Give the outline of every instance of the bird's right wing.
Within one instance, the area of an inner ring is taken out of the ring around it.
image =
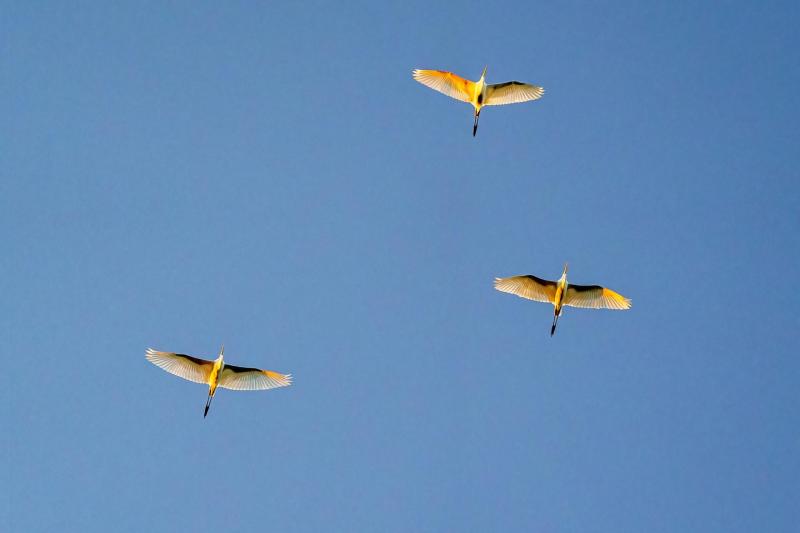
[[[155,365],[170,373],[180,377],[184,379],[198,383],[208,383],[209,378],[214,362],[189,356],[189,355],[157,351],[149,347],[146,351],[146,359]]]
[[[553,281],[546,280],[530,275],[522,275],[504,278],[495,278],[494,287],[499,291],[516,295],[528,299],[540,302],[551,303],[555,300],[555,296],[557,284]]]
[[[569,284],[564,299],[564,305],[581,308],[625,310],[631,308],[631,300],[611,290],[598,285],[588,286]]]
[[[420,83],[439,92],[458,100],[465,102],[470,102],[474,88],[474,82],[462,78],[450,72],[435,70],[414,69],[413,74],[414,79]]]
[[[226,364],[223,368],[219,381],[219,386],[223,388],[234,390],[263,390],[291,385],[292,379],[291,374],[282,374],[277,372],[255,368],[241,367]]]
[[[514,81],[489,85],[487,88],[485,106],[501,105],[524,102],[540,98],[544,93],[544,88],[525,83]]]

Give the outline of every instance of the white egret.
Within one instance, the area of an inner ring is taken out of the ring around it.
[[[223,356],[224,344],[217,359],[212,361],[198,358],[189,355],[158,351],[151,348],[146,349],[146,359],[155,365],[172,374],[193,382],[207,384],[209,388],[208,397],[204,412],[204,419],[207,414],[212,400],[218,387],[234,390],[262,390],[280,387],[289,386],[293,380],[291,374],[283,374],[276,372],[254,368],[239,367],[225,363]]]
[[[632,305],[631,300],[607,288],[596,285],[591,286],[571,284],[567,282],[567,275],[568,265],[565,263],[561,278],[556,281],[545,280],[532,275],[523,275],[504,278],[495,278],[494,286],[499,291],[517,295],[524,298],[540,302],[551,303],[554,307],[554,318],[550,334],[553,335],[560,315],[564,305],[581,308],[624,310],[629,309]]]
[[[473,137],[476,133],[480,113],[483,106],[501,105],[524,102],[538,99],[545,93],[542,87],[516,81],[507,82],[496,84],[488,84],[484,81],[487,68],[484,68],[480,79],[476,82],[470,81],[450,72],[435,70],[414,69],[413,78],[420,83],[455,99],[471,104],[474,109],[474,116]]]

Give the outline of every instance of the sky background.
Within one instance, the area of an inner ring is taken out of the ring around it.
[[[0,2],[0,328],[2,341],[0,530],[9,531],[285,531],[790,532],[800,523],[799,304],[793,281],[800,268],[799,5],[795,2],[649,3],[407,2],[137,3],[112,7],[104,3]],[[293,387],[251,394],[220,390],[204,421],[205,387],[173,377],[145,361],[145,347],[214,358],[223,342],[228,362],[294,374]],[[572,283],[607,285],[634,300],[629,312],[566,309],[554,338],[548,337],[553,308],[492,290],[493,277],[528,273],[555,280],[568,260]],[[486,64],[488,82],[518,80],[543,85],[548,92],[537,102],[486,109],[473,139],[471,108],[412,81],[412,68],[446,69],[476,80]]]

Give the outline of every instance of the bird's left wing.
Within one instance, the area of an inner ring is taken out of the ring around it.
[[[248,368],[229,365],[225,364],[222,371],[219,381],[219,386],[227,389],[236,390],[262,390],[287,386],[291,385],[292,379],[291,374],[283,374],[276,372],[254,368]]]
[[[599,309],[625,310],[631,307],[631,300],[619,294],[614,291],[597,285],[587,286],[569,284],[564,299],[564,304],[573,307]]]
[[[539,302],[552,303],[555,299],[556,288],[557,284],[552,281],[542,279],[532,275],[521,275],[504,278],[495,278],[494,287],[499,291],[508,293]]]
[[[486,106],[511,104],[524,102],[538,99],[545,93],[542,87],[516,81],[509,82],[489,85],[487,88],[486,98],[484,102]]]
[[[412,74],[414,79],[420,83],[455,99],[465,102],[470,102],[472,94],[474,91],[474,82],[465,79],[450,72],[434,70],[415,69]]]
[[[184,379],[198,383],[208,383],[209,378],[214,362],[183,354],[168,352],[163,352],[148,348],[146,351],[146,359],[155,365],[174,375],[178,376]]]

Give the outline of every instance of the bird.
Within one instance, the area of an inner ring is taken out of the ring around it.
[[[580,285],[568,283],[567,278],[568,264],[565,263],[561,278],[556,281],[545,280],[532,275],[522,275],[503,278],[495,278],[494,285],[496,290],[516,295],[531,300],[554,304],[554,317],[550,332],[551,338],[555,331],[558,319],[565,305],[573,307],[599,309],[625,310],[630,309],[632,303],[630,299],[623,296],[610,289],[597,285]]]
[[[474,116],[473,137],[476,135],[480,113],[483,106],[501,105],[524,102],[539,99],[544,93],[544,88],[537,86],[517,81],[512,81],[496,84],[486,84],[485,77],[488,65],[477,82],[470,81],[450,72],[438,70],[414,69],[412,75],[415,80],[426,86],[453,98],[471,104],[474,108]]]
[[[224,344],[222,347],[216,360],[207,360],[183,354],[159,351],[148,347],[145,355],[146,359],[155,365],[170,373],[190,381],[207,384],[209,388],[208,396],[204,411],[204,418],[206,417],[212,400],[218,387],[234,390],[263,390],[292,385],[292,374],[283,374],[267,370],[230,365],[224,362]]]

